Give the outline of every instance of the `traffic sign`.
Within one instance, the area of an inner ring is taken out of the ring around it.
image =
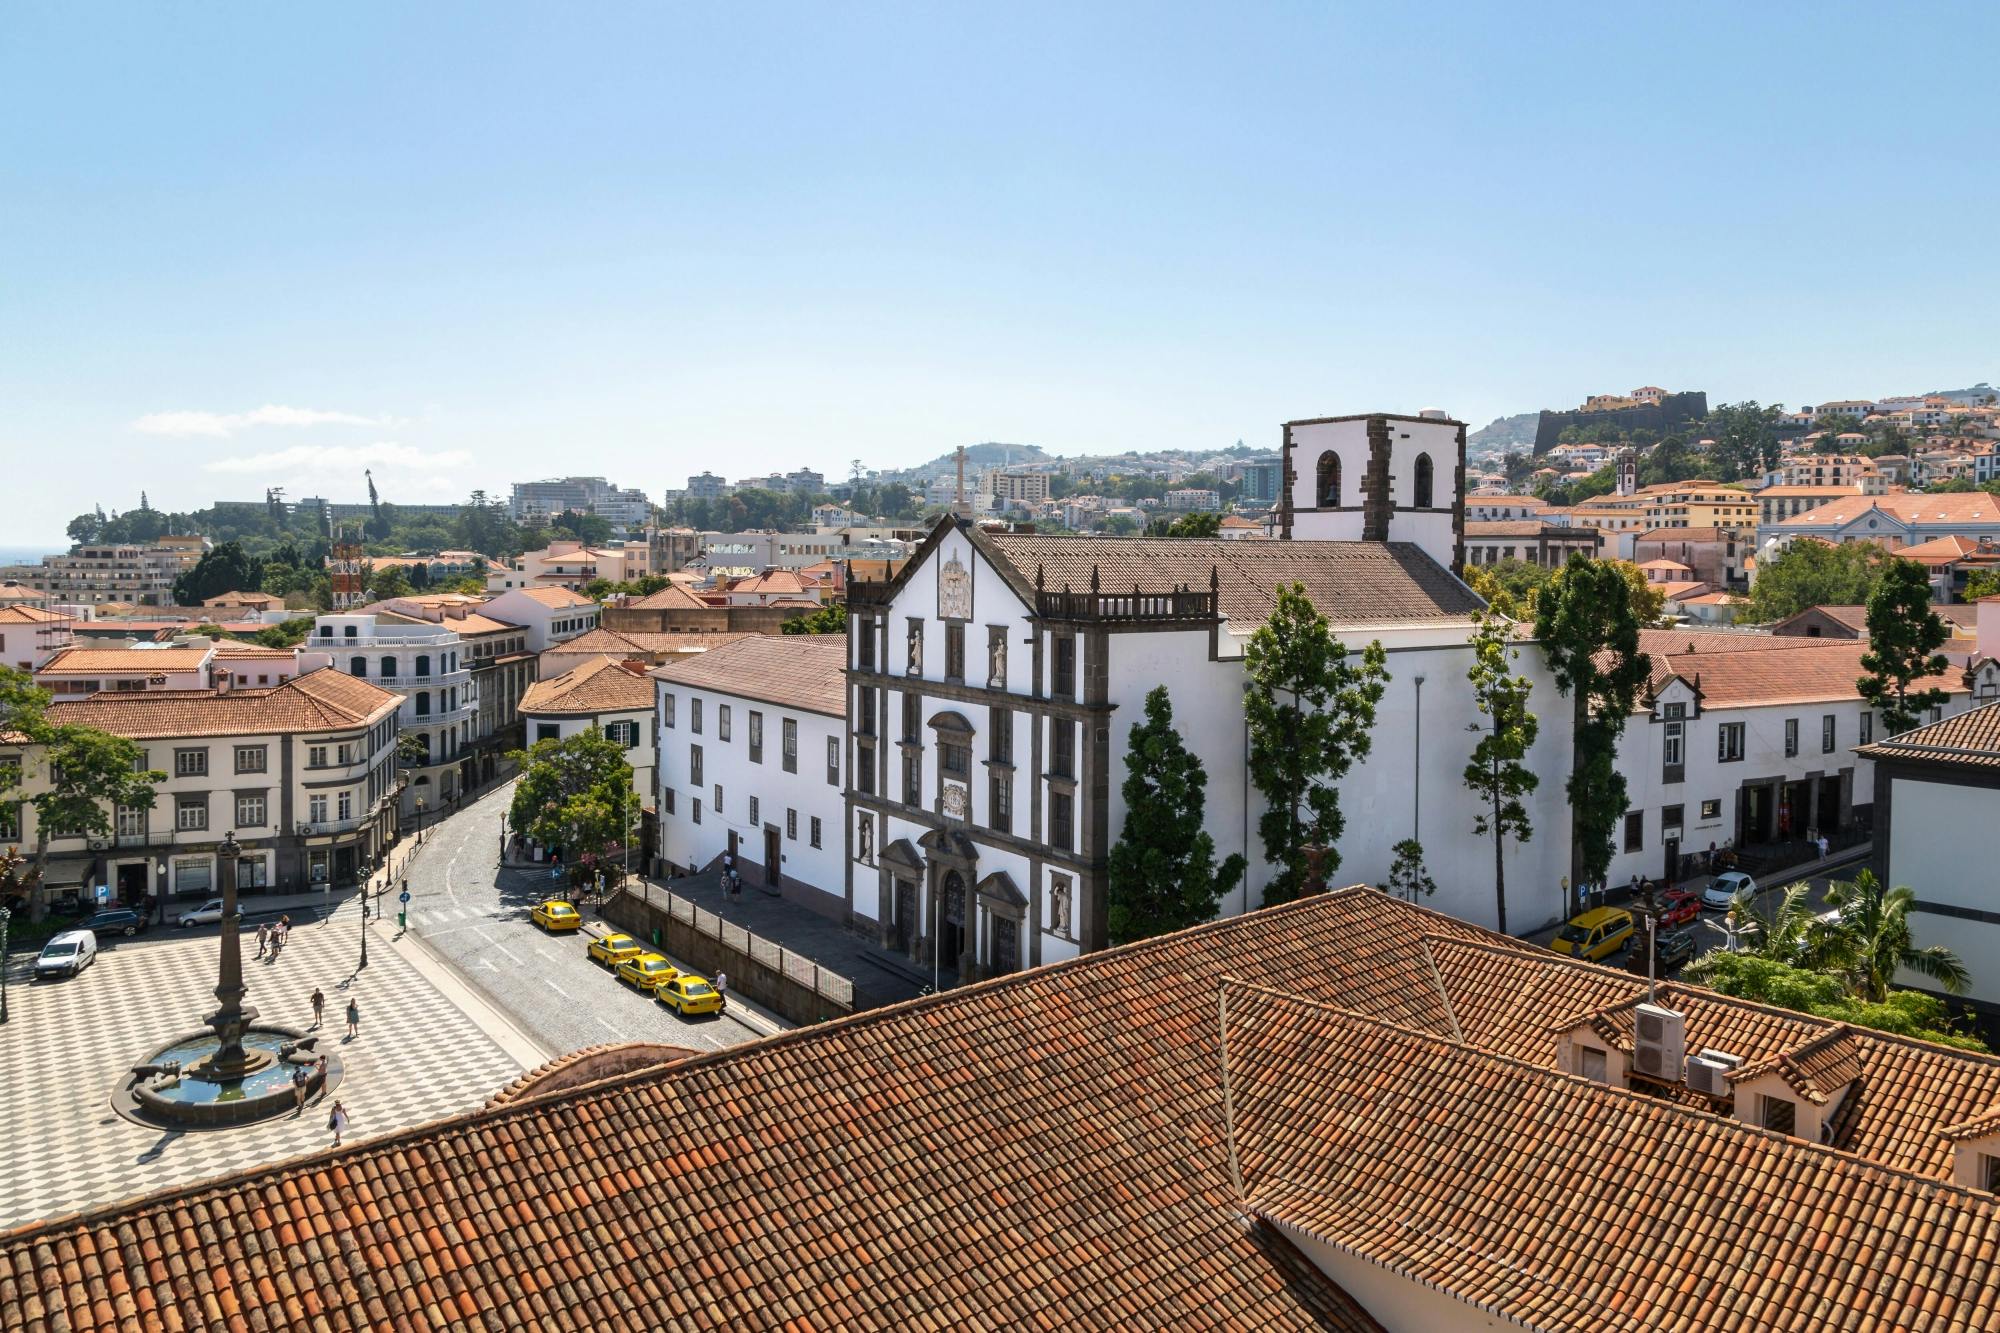
[[[411,899],[411,895],[408,890],[404,890],[399,895],[399,902],[407,904]]]

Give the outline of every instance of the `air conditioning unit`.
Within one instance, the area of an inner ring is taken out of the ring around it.
[[[314,832],[314,826],[308,823],[299,823],[296,827],[296,832],[302,836],[311,836]]]
[[[92,838],[88,840],[88,848],[93,851],[101,851],[106,850],[109,845],[106,840],[99,838]]]
[[[1642,1003],[1636,1006],[1633,1069],[1642,1075],[1661,1081],[1678,1081],[1683,1075],[1685,1059],[1685,1018],[1679,1012],[1650,1004]]]
[[[1728,1072],[1742,1063],[1741,1058],[1724,1052],[1706,1049],[1687,1060],[1686,1083],[1690,1090],[1718,1098],[1726,1098],[1733,1095],[1727,1079]]]

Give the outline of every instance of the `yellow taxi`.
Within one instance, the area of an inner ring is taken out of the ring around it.
[[[682,1017],[721,1012],[725,1006],[725,999],[707,979],[693,973],[681,973],[656,987],[655,996],[660,1002],[677,1010]]]
[[[567,901],[547,900],[537,905],[531,912],[531,921],[550,932],[575,931],[581,927],[581,918],[574,906]]]
[[[1598,907],[1575,916],[1561,928],[1549,947],[1556,952],[1592,961],[1601,960],[1621,950],[1633,937],[1635,926],[1633,914],[1620,908]]]
[[[650,994],[655,993],[658,987],[673,980],[680,974],[663,956],[652,953],[641,953],[618,964],[614,973],[620,981]]]
[[[587,947],[587,955],[593,961],[611,969],[629,959],[639,956],[643,951],[643,946],[634,938],[625,934],[612,934],[591,940]]]

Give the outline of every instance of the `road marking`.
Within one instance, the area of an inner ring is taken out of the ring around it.
[[[495,945],[496,950],[506,956],[517,965],[524,965],[521,959],[510,951],[503,945]]]
[[[628,1040],[624,1033],[612,1025],[600,1016],[593,1015],[600,1024],[602,1026],[620,1041]]]
[[[492,936],[481,926],[473,925],[465,928],[476,935],[488,946],[492,946],[496,943]]]
[[[566,992],[552,980],[543,977],[544,983],[566,999],[570,998]]]
[[[549,961],[554,962],[559,962],[556,956],[544,948],[537,946],[536,951],[540,956]]]
[[[490,960],[482,958],[477,960],[480,966],[497,973],[498,969]]]

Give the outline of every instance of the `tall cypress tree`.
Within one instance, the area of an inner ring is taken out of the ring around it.
[[[1512,622],[1490,611],[1482,617],[1472,643],[1475,658],[1468,674],[1476,704],[1491,724],[1482,731],[1463,775],[1469,787],[1480,794],[1487,807],[1475,817],[1474,833],[1493,837],[1497,925],[1502,934],[1507,930],[1504,873],[1504,843],[1510,834],[1520,843],[1532,837],[1532,826],[1523,798],[1537,788],[1540,780],[1523,762],[1538,733],[1538,721],[1527,705],[1534,682],[1514,672],[1513,662],[1519,651],[1512,647]]]
[[[1917,727],[1924,710],[1943,705],[1948,695],[1935,687],[1911,691],[1913,681],[1946,670],[1949,661],[1936,651],[1948,640],[1948,630],[1931,606],[1928,575],[1923,566],[1909,559],[1892,558],[1868,597],[1866,616],[1870,642],[1859,663],[1867,673],[1856,681],[1857,692],[1882,716],[1884,734],[1895,734]]]
[[[1214,841],[1204,828],[1206,774],[1198,757],[1189,752],[1174,725],[1168,690],[1163,684],[1146,695],[1144,720],[1133,725],[1129,736],[1123,792],[1127,810],[1121,836],[1109,854],[1108,930],[1111,943],[1120,944],[1192,926],[1212,918],[1225,894],[1240,880],[1247,863],[1235,853],[1216,866]]]
[[[1383,645],[1374,641],[1355,659],[1298,584],[1277,588],[1277,605],[1269,621],[1254,632],[1246,651],[1245,710],[1250,732],[1251,777],[1269,806],[1258,823],[1268,862],[1282,868],[1263,895],[1269,904],[1299,897],[1308,879],[1307,845],[1326,847],[1322,875],[1339,867],[1336,845],[1344,828],[1336,783],[1370,750],[1370,733],[1388,676]]]

